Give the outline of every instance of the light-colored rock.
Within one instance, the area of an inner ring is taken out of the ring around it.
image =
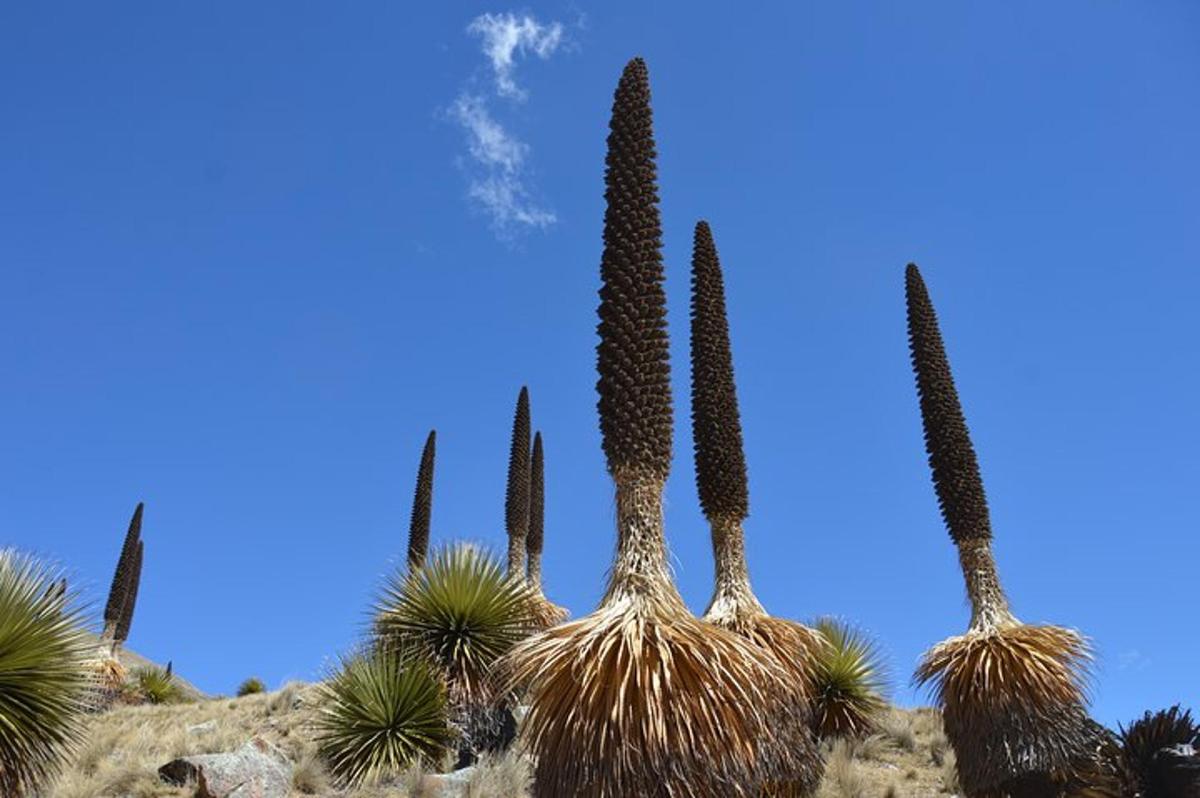
[[[160,777],[171,784],[182,785],[195,781],[197,785],[196,798],[287,798],[290,792],[292,765],[280,751],[263,739],[256,737],[235,752],[184,757],[173,761],[159,768]]]
[[[214,719],[202,723],[186,726],[187,733],[195,735],[201,735],[211,733],[217,729],[217,721]]]

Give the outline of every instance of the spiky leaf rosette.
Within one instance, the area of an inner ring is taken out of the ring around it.
[[[1088,667],[1092,659],[1086,640],[1076,631],[1057,627],[1016,624],[983,633],[972,631],[939,644],[925,654],[916,674],[917,684],[930,684],[943,711],[946,733],[956,751],[960,780],[968,795],[980,794],[1016,780],[1064,783],[1090,768],[1104,737],[1084,710]]]
[[[823,617],[816,622],[815,628],[821,639],[814,652],[813,675],[814,708],[813,727],[816,734],[823,739],[845,738],[852,739],[864,737],[874,729],[880,713],[887,708],[884,696],[887,685],[886,669],[879,648],[868,635],[847,622]]]
[[[959,545],[968,540],[991,539],[989,512],[976,454],[972,445],[944,348],[935,311],[920,273],[915,264],[909,264],[906,270],[906,294],[909,341],[921,410],[926,448],[940,508],[950,535]]]
[[[522,386],[517,400],[512,429],[505,502],[506,528],[509,543],[508,554],[508,567],[510,575],[523,575],[526,564],[526,545],[530,516],[530,442],[531,428],[528,389]]]
[[[118,643],[124,643],[128,638],[139,592],[143,564],[144,548],[144,541],[139,540],[135,552],[131,567],[127,575],[128,582],[124,591],[124,601],[115,631],[114,640]]]
[[[121,619],[127,596],[128,587],[141,532],[144,504],[139,502],[131,518],[114,573],[103,617],[107,628],[114,629]]]
[[[702,508],[709,519],[716,517],[744,520],[749,513],[747,475],[725,303],[725,294],[722,271],[708,222],[701,221],[695,227],[692,269],[691,339],[691,379],[692,423],[697,487]]]
[[[406,659],[423,659],[445,675],[454,701],[474,702],[491,700],[488,677],[496,660],[528,634],[533,622],[530,616],[530,593],[522,581],[508,578],[497,560],[485,551],[472,545],[461,544],[436,551],[425,568],[409,573],[400,570],[387,581],[375,608],[374,632],[381,647]]]
[[[130,687],[134,698],[150,704],[174,704],[186,700],[186,694],[172,674],[170,665],[163,669],[152,664],[133,669],[130,675],[132,680]]]
[[[315,723],[317,744],[336,778],[347,784],[369,785],[399,774],[414,764],[436,765],[453,743],[454,734],[447,720],[447,702],[440,679],[423,662],[406,662],[380,651],[344,660],[341,669],[321,686],[322,699]]]
[[[430,539],[432,498],[436,443],[436,430],[430,430],[423,449],[414,494],[409,530],[407,559],[410,568],[417,568],[425,564]]]
[[[614,95],[606,161],[606,208],[604,222],[597,356],[600,429],[609,470],[614,475],[633,469],[665,480],[669,472],[672,448],[672,411],[664,278],[661,249],[661,229],[648,70],[641,57],[627,63]]]
[[[535,797],[569,796],[596,798],[624,796],[756,796],[763,785],[796,779],[813,766],[809,757],[797,752],[794,730],[803,728],[803,720],[790,714],[799,706],[789,678],[775,660],[747,640],[678,612],[672,600],[653,593],[609,603],[586,617],[554,627],[519,644],[503,662],[506,689],[526,688],[529,711],[522,725],[523,741],[536,754]]]
[[[83,627],[81,614],[70,595],[60,599],[50,590],[59,574],[36,560],[10,550],[0,550],[0,795],[13,796],[35,794],[38,787],[59,773],[65,759],[82,741],[85,676],[84,664],[91,651]]]
[[[1125,768],[1127,772],[1127,792],[1149,798],[1175,798],[1179,796],[1200,797],[1200,756],[1193,757],[1190,766],[1185,758],[1176,759],[1162,754],[1162,750],[1184,745],[1200,746],[1200,725],[1193,721],[1190,712],[1177,705],[1154,713],[1148,711],[1127,728],[1121,727],[1119,738]]]

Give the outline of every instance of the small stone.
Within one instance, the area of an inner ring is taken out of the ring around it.
[[[207,734],[216,730],[217,726],[216,719],[201,723],[187,726],[186,729],[187,733],[197,735]]]

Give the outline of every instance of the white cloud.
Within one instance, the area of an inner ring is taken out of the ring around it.
[[[514,75],[516,65],[515,56],[532,53],[543,60],[547,59],[563,44],[564,30],[560,23],[554,22],[544,25],[528,14],[520,17],[508,12],[499,14],[484,14],[474,19],[467,28],[468,33],[481,36],[483,52],[490,60],[496,84],[497,93],[502,97],[523,101],[527,96],[526,92],[517,85]]]
[[[519,228],[545,228],[557,222],[553,211],[539,207],[534,201],[529,185],[528,162],[530,147],[514,135],[499,121],[490,104],[490,92],[463,91],[450,107],[449,116],[465,131],[469,158],[464,160],[464,170],[469,178],[467,197],[490,217],[493,228],[500,238],[509,238]],[[511,104],[527,101],[528,93],[516,83],[515,73],[518,60],[532,55],[543,60],[549,59],[564,43],[564,26],[558,22],[542,23],[531,16],[505,12],[478,16],[467,26],[467,34],[481,38],[483,53],[489,62],[494,80],[496,97]]]
[[[468,148],[474,159],[483,165],[499,169],[509,173],[520,172],[529,147],[510,135],[491,115],[482,97],[462,93],[456,101],[452,110],[453,115],[469,133]]]
[[[496,230],[504,235],[517,225],[543,228],[557,221],[554,213],[536,207],[531,201],[523,179],[528,146],[510,135],[490,113],[483,98],[473,95],[461,94],[451,109],[451,116],[467,131],[468,149],[476,168],[471,176],[468,195],[488,213]]]

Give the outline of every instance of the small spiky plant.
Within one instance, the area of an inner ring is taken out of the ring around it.
[[[369,785],[397,775],[414,764],[436,765],[454,741],[454,733],[447,720],[447,704],[442,682],[426,663],[406,662],[382,652],[372,652],[344,661],[340,670],[329,680],[321,685],[321,701],[314,724],[318,747],[335,777],[346,784]]]
[[[507,567],[509,576],[524,581],[526,560],[526,546],[530,517],[530,434],[531,426],[528,388],[523,386],[519,393],[513,420],[506,489],[505,512],[505,523],[508,540],[508,552]]]
[[[803,718],[811,712],[809,691],[813,681],[813,653],[819,642],[813,630],[799,623],[770,616],[753,593],[746,560],[743,524],[749,513],[748,482],[727,318],[723,274],[709,224],[702,220],[695,226],[692,268],[691,332],[691,407],[696,480],[701,506],[710,525],[715,565],[714,591],[703,619],[741,635],[782,663],[798,689],[796,715]],[[792,733],[794,771],[772,792],[807,796],[816,790],[824,769],[821,753],[807,725],[800,725]]]
[[[606,160],[606,198],[597,353],[600,429],[609,472],[616,486],[617,551],[601,606],[586,617],[551,628],[520,643],[506,662],[507,684],[527,686],[528,711],[521,732],[536,761],[534,796],[613,798],[631,796],[734,796],[751,794],[779,771],[780,752],[773,749],[775,724],[792,720],[780,716],[794,705],[779,698],[789,690],[783,668],[737,635],[696,620],[685,607],[668,570],[661,499],[671,460],[672,412],[659,215],[648,72],[642,58],[627,63],[615,93]]]
[[[1190,757],[1170,757],[1163,754],[1163,750],[1183,746],[1200,746],[1200,725],[1193,721],[1190,712],[1177,706],[1154,713],[1149,712],[1126,728],[1120,728],[1119,740],[1126,780],[1125,788],[1128,795],[1144,798],[1197,798],[1200,794],[1200,753]]]
[[[474,545],[462,544],[436,550],[426,566],[412,573],[397,571],[387,582],[374,610],[374,631],[379,647],[405,660],[422,659],[446,677],[452,701],[467,704],[489,703],[494,697],[489,676],[496,661],[527,635],[532,624],[528,589],[522,580],[509,579],[496,558]]]
[[[526,577],[532,596],[535,625],[538,629],[548,628],[564,621],[568,616],[567,610],[549,601],[543,593],[541,564],[544,545],[544,449],[540,431],[535,434],[530,462],[529,521],[527,541],[527,564]]]
[[[414,570],[424,565],[426,561],[430,537],[434,468],[436,444],[436,430],[430,430],[423,449],[414,494],[409,530],[407,560],[409,569]]]
[[[973,616],[967,633],[936,645],[926,653],[915,675],[917,683],[931,685],[943,711],[946,733],[956,753],[960,782],[968,797],[1002,795],[1037,795],[1086,780],[1107,781],[1096,764],[1097,751],[1108,743],[1102,729],[1090,720],[1085,709],[1086,683],[1091,654],[1085,638],[1073,629],[1022,624],[1012,613],[1001,585],[992,552],[990,518],[978,464],[959,402],[932,303],[917,267],[911,263],[906,270],[908,333],[930,467],[943,519],[958,550]]]
[[[881,655],[875,643],[865,633],[845,622],[830,618],[822,618],[816,622],[816,629],[825,642],[816,651],[814,659],[814,730],[823,739],[855,739],[864,737],[875,729],[880,716],[887,706],[884,696],[887,680]]]
[[[114,573],[104,612],[104,630],[102,634],[102,646],[110,649],[109,654],[113,656],[127,637],[129,624],[124,622],[127,614],[131,620],[132,610],[126,611],[135,599],[131,602],[131,591],[137,591],[137,581],[134,575],[141,537],[141,532],[144,504],[139,501],[131,518]],[[125,636],[120,634],[123,625]]]
[[[35,560],[11,550],[0,550],[0,796],[30,795],[61,770],[64,760],[82,741],[85,679],[84,663],[91,651],[73,595],[57,596],[58,573]]]
[[[133,698],[151,704],[175,704],[184,701],[186,696],[179,684],[174,678],[171,665],[169,663],[165,669],[151,664],[136,668],[130,673],[131,680],[130,689]]]

